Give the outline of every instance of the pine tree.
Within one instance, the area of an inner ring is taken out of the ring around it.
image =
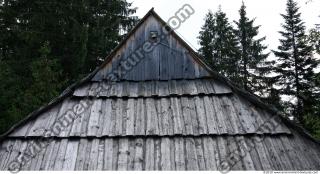
[[[282,35],[282,39],[280,39],[280,46],[278,46],[278,50],[274,51],[273,52],[278,59],[275,69],[278,74],[277,79],[276,85],[280,86],[279,94],[283,95],[294,96],[296,100],[295,104],[292,106],[293,110],[293,114],[298,121],[303,122],[303,107],[307,108],[308,102],[307,100],[311,94],[310,93],[314,87],[314,84],[312,83],[312,79],[314,75],[313,69],[317,66],[317,61],[313,57],[312,50],[313,50],[312,46],[308,45],[305,33],[305,28],[304,23],[301,19],[301,14],[298,7],[297,3],[292,0],[288,0],[286,6],[286,14],[281,14],[285,21],[283,25],[282,23],[283,31],[278,32]]]
[[[207,64],[211,66],[213,65],[213,61],[214,57],[213,56],[213,52],[212,39],[214,38],[215,32],[215,25],[214,16],[212,12],[210,10],[206,15],[205,19],[205,23],[202,27],[198,37],[200,46],[201,46],[198,52],[200,52],[199,53]]]
[[[224,12],[223,13],[220,6],[219,9],[214,15],[215,19],[215,25],[214,29],[215,31],[215,35],[212,41],[213,51],[214,63],[214,67],[213,69],[219,72],[232,80],[236,80],[237,79],[238,71],[237,64],[239,51],[238,50],[238,43],[236,37],[234,33],[234,30]]]
[[[201,47],[199,50],[199,52],[213,70],[231,79],[235,79],[237,72],[237,57],[238,53],[237,42],[236,38],[234,34],[234,30],[228,20],[225,13],[221,11],[220,7],[219,10],[214,14],[210,12],[206,15],[205,23],[200,32],[199,41]]]
[[[308,35],[307,37],[309,44],[313,46],[314,51],[316,54],[320,54],[320,30],[315,28],[314,28],[310,30]]]
[[[40,57],[34,59],[29,68],[32,74],[32,82],[30,86],[24,91],[23,98],[19,101],[17,106],[16,104],[16,109],[23,111],[23,113],[34,110],[55,97],[56,97],[65,85],[66,81],[61,81],[63,75],[61,67],[59,65],[58,60],[49,56],[51,51],[50,47],[49,42],[45,42],[39,50]],[[19,113],[18,117],[23,117],[23,114]]]
[[[235,21],[237,27],[235,32],[240,45],[240,60],[238,66],[239,66],[238,83],[245,89],[252,92],[262,94],[266,93],[266,88],[268,88],[268,77],[266,76],[269,72],[271,62],[269,62],[266,60],[269,54],[264,53],[267,47],[262,43],[266,37],[258,38],[258,31],[260,26],[254,26],[254,19],[250,20],[247,16],[246,11],[246,7],[243,3],[239,11],[240,17],[238,21]]]
[[[0,94],[0,125],[5,121],[6,125],[0,127],[0,134],[13,124],[25,116],[29,114],[32,110],[45,103],[60,93],[63,88],[72,83],[78,79],[83,75],[94,69],[107,54],[116,46],[127,31],[130,30],[137,20],[134,16],[135,9],[131,7],[131,4],[124,0],[71,0],[67,1],[45,0],[2,0],[0,4]],[[43,48],[45,42],[50,43],[50,52],[46,53]],[[56,74],[58,72],[63,74],[63,76]]]

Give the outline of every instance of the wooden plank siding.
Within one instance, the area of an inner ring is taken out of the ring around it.
[[[246,152],[240,152],[247,154],[238,162],[232,166],[231,170],[268,170],[272,169],[283,170],[297,169],[302,170],[319,170],[320,164],[316,162],[319,156],[319,146],[313,143],[306,143],[305,138],[284,135],[266,136],[264,141],[258,142],[256,140],[258,135],[248,136],[239,136],[241,135],[220,137],[204,135],[196,138],[191,136],[185,137],[141,138],[129,138],[125,137],[111,138],[97,138],[89,141],[85,138],[80,138],[71,140],[54,140],[52,144],[44,149],[42,156],[37,156],[31,159],[30,163],[33,164],[24,170],[47,170],[49,161],[54,163],[52,170],[218,170],[220,162],[227,158],[236,150],[240,147],[244,149],[252,149]],[[12,148],[19,149],[22,144],[27,144],[32,143],[32,140],[16,140]],[[4,155],[13,160],[19,155],[18,151],[5,151]],[[307,150],[299,154],[299,160],[296,160],[297,154],[294,152],[303,149],[308,149],[311,145],[315,151]],[[52,149],[59,149],[56,155],[52,155],[50,159],[45,154]],[[2,167],[1,170],[6,170],[10,161]],[[248,147],[253,142],[255,146]],[[237,147],[237,143],[243,145]]]
[[[231,135],[244,134],[291,134],[291,132],[285,125],[281,124],[275,130],[269,129],[258,130],[260,126],[264,126],[265,114],[261,111],[251,112],[250,106],[240,102],[239,96],[231,95],[226,96],[208,96],[186,97],[152,98],[115,98],[111,98],[92,100],[93,104],[91,108],[80,117],[73,121],[73,124],[67,127],[58,137],[88,137],[119,136],[152,135],[162,136],[169,135],[205,135],[209,134],[216,135],[222,135],[227,134]],[[15,132],[8,137],[40,137],[44,134],[35,134],[32,132],[29,134]],[[81,123],[84,128],[76,132],[70,131],[70,129]],[[60,109],[55,109],[61,113],[66,112],[69,107],[62,106]],[[42,122],[46,122],[51,117],[43,116],[38,117]],[[30,122],[32,129],[37,129],[36,124]],[[73,99],[73,104],[82,102]],[[54,125],[48,125],[49,128]],[[42,128],[41,124],[38,128]]]

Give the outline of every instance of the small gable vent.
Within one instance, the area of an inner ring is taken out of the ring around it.
[[[150,41],[154,42],[157,41],[158,37],[158,32],[156,31],[150,31],[150,33],[149,37]]]

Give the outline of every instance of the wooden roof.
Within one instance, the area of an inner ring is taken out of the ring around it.
[[[276,110],[260,101],[257,97],[238,88],[225,78],[217,74],[206,66],[195,52],[173,31],[162,40],[163,44],[159,44],[152,52],[144,54],[144,58],[126,74],[122,74],[113,83],[108,78],[108,74],[115,72],[129,56],[147,40],[150,31],[159,31],[166,24],[152,9],[107,58],[101,66],[77,84],[71,86],[56,99],[33,113],[2,136],[0,144],[0,170],[7,170],[11,162],[15,161],[25,153],[30,153],[30,148],[35,144],[44,145],[36,155],[22,165],[22,170],[219,170],[219,164],[229,157],[231,153],[244,147],[251,150],[230,169],[235,170],[320,170],[320,150],[319,143],[313,139],[300,127],[282,117],[277,115]],[[73,122],[58,134],[44,134],[49,130],[60,120],[65,118],[62,116],[76,105],[82,103],[92,103]],[[273,125],[278,125],[273,129],[260,129],[270,118]],[[99,86],[103,86],[107,90],[94,90]]]

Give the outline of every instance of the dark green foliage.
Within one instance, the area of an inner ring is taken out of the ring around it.
[[[313,90],[308,93],[307,95],[303,96],[304,102],[304,106],[302,111],[303,113],[303,118],[302,122],[303,126],[313,134],[316,138],[320,140],[320,73],[314,75],[313,80],[314,86],[315,86]]]
[[[202,27],[198,37],[201,48],[199,49],[199,53],[202,57],[204,60],[204,61],[208,63],[208,65],[213,66],[214,63],[213,62],[214,57],[213,56],[213,52],[212,39],[214,38],[215,32],[215,22],[213,13],[210,10],[206,15],[205,19],[205,23]]]
[[[307,36],[308,42],[312,45],[314,50],[315,50],[315,53],[320,54],[320,30],[318,29],[312,29],[309,31],[309,35]]]
[[[68,1],[56,0],[4,0],[0,2],[0,82],[0,134],[6,130],[14,123],[23,118],[35,109],[48,102],[59,94],[67,86],[80,78],[95,68],[104,58],[117,44],[126,32],[131,29],[138,19],[133,16],[135,9],[131,8],[131,4],[121,0],[72,0]]]
[[[294,96],[298,100],[294,103],[290,102],[289,104],[293,111],[292,113],[298,121],[303,122],[303,113],[305,109],[310,107],[309,105],[313,103],[312,91],[314,90],[314,74],[313,70],[317,65],[317,61],[313,57],[313,49],[312,45],[309,45],[307,39],[306,39],[304,22],[301,19],[301,13],[299,13],[299,8],[297,7],[297,3],[292,0],[288,0],[287,5],[286,14],[281,14],[285,21],[282,26],[284,31],[279,31],[283,38],[279,40],[281,44],[276,51],[273,51],[278,60],[276,65],[275,70],[278,75],[276,76],[277,81],[276,85],[282,88],[277,92],[281,95]]]
[[[270,64],[273,63],[266,60],[269,54],[268,53],[264,53],[267,47],[262,43],[266,37],[258,38],[258,31],[260,26],[254,26],[254,19],[250,20],[246,14],[246,8],[243,3],[239,11],[240,17],[238,21],[235,21],[237,27],[235,33],[239,42],[240,47],[240,53],[238,65],[238,70],[239,68],[238,74],[237,83],[245,89],[254,93],[258,93],[262,95],[268,92],[267,89],[270,82],[266,75],[270,73]]]
[[[237,75],[237,59],[238,53],[237,42],[236,38],[234,34],[234,30],[231,25],[228,21],[226,14],[220,10],[213,15],[210,11],[206,16],[205,23],[200,32],[199,41],[201,47],[199,51],[203,58],[204,57],[206,62],[210,65],[213,70],[222,74],[231,79],[235,79]]]

